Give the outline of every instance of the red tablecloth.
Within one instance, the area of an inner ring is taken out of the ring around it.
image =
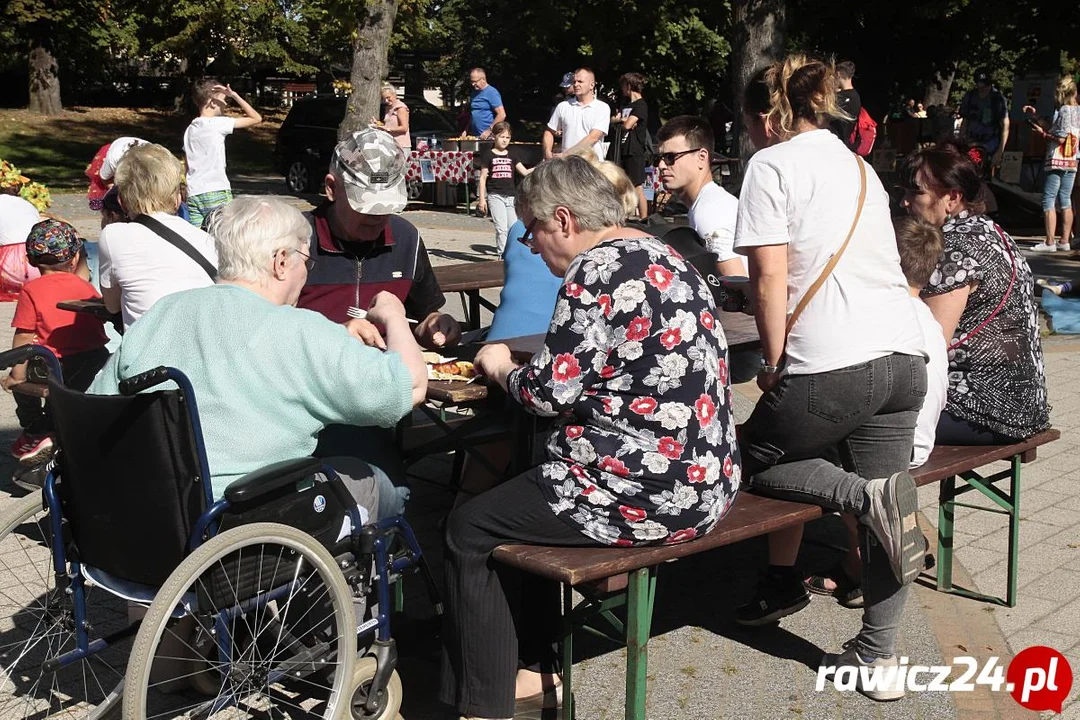
[[[459,184],[467,182],[472,173],[472,164],[474,155],[473,151],[442,151],[420,150],[410,152],[407,179],[411,181],[422,181],[421,160],[430,160],[436,181]]]

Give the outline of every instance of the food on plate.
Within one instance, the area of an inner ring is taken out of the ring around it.
[[[431,378],[441,380],[472,380],[476,375],[476,370],[472,363],[468,361],[454,361],[450,362],[437,363],[429,365]]]

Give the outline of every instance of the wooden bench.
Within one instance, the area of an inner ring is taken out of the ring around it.
[[[564,717],[572,717],[572,664],[573,630],[580,627],[627,646],[625,717],[629,720],[645,720],[647,656],[658,568],[661,564],[810,521],[823,515],[818,506],[763,497],[743,491],[727,515],[710,533],[685,544],[642,548],[564,548],[507,544],[496,549],[492,556],[501,563],[562,583],[563,595],[562,655],[563,659]],[[1037,447],[1059,438],[1058,430],[1048,430],[1021,443],[1005,446],[943,446],[935,449],[927,463],[912,473],[919,486],[940,482],[937,575],[937,589],[1010,606],[1015,606],[1021,466],[1035,459]],[[952,587],[954,510],[958,506],[1008,514],[1010,529],[1007,596],[1003,600]],[[975,489],[993,501],[998,507],[988,508],[956,501],[957,496]],[[1009,461],[1008,469],[984,477],[975,471],[995,461]],[[626,605],[625,624],[611,611]],[[996,482],[1009,478],[1008,492],[995,486]],[[577,590],[584,600],[574,606],[573,591]],[[957,477],[967,483],[957,488]]]

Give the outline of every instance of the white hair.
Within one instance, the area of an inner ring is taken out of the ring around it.
[[[243,280],[258,283],[271,274],[274,255],[281,249],[306,251],[311,233],[311,226],[298,209],[279,199],[255,196],[241,196],[215,211],[211,217],[209,230],[215,241],[218,257],[219,277],[223,280]]]
[[[568,208],[582,230],[595,231],[615,226],[620,226],[625,222],[626,210],[612,183],[588,161],[576,155],[568,155],[544,161],[523,179],[517,194],[518,211],[527,207],[533,216],[542,220],[551,220],[559,206]]]

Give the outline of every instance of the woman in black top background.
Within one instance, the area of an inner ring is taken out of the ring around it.
[[[622,93],[628,102],[612,120],[613,124],[620,126],[621,130],[618,134],[616,147],[611,154],[613,158],[627,174],[636,189],[638,197],[638,212],[640,219],[648,216],[648,206],[644,191],[646,159],[646,137],[649,118],[649,108],[642,95],[645,82],[645,77],[638,73],[626,73],[621,76],[619,82]]]

